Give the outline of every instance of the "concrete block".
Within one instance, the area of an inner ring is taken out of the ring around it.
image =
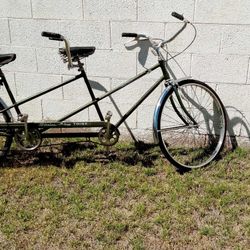
[[[84,81],[84,79],[79,79],[67,85],[63,86],[64,99],[67,100],[77,100],[82,101],[82,105],[91,101],[91,97],[89,93],[86,85]],[[100,96],[104,94],[108,91],[110,90],[110,79],[108,78],[92,78],[90,79],[89,80],[91,85],[94,93],[96,97]],[[69,80],[72,77],[67,76],[63,76],[63,81]]]
[[[111,90],[111,79],[109,78],[93,77],[92,76],[89,80],[92,88],[96,97],[99,97],[105,94],[109,91]],[[105,99],[109,99],[109,97],[108,97]]]
[[[50,121],[54,121],[59,119],[63,117],[73,111],[82,106],[82,102],[79,100],[53,100],[49,99],[51,100],[44,100],[42,101],[43,115],[43,120]],[[88,121],[88,110],[85,110],[80,113],[68,119],[67,121]]]
[[[136,20],[136,15],[137,17],[136,10],[136,0],[101,0],[103,1],[95,0],[84,0],[84,6],[83,4],[84,14],[84,18],[87,20]]]
[[[64,21],[60,22],[60,33],[66,37],[70,42],[71,46],[96,46],[97,49],[109,49],[110,47],[110,31],[109,24],[108,22],[92,21]]]
[[[12,44],[16,46],[39,47],[58,47],[60,42],[51,40],[45,37],[42,37],[41,34],[42,31],[46,31],[58,33],[59,31],[59,26],[57,21],[47,20],[25,19],[11,19],[10,21],[11,39]]]
[[[143,33],[152,37],[169,38],[180,28],[181,22],[171,16],[172,10],[181,13],[188,19],[196,22],[197,32],[197,39],[187,51],[176,58],[185,72],[185,75],[172,59],[168,62],[177,78],[191,75],[196,79],[207,82],[218,93],[226,107],[229,117],[229,134],[241,138],[249,138],[250,113],[248,108],[250,104],[247,97],[250,93],[250,61],[249,57],[250,49],[249,41],[250,37],[250,17],[248,11],[250,7],[250,2],[246,0],[236,1],[213,0],[209,1],[199,0],[119,0],[77,0],[73,1],[59,0],[1,0],[0,23],[0,54],[9,53],[17,53],[17,60],[1,68],[5,73],[14,94],[19,100],[70,78],[79,73],[76,68],[68,70],[58,54],[58,48],[64,46],[63,42],[54,41],[41,37],[41,31],[48,31],[60,33],[68,39],[71,46],[96,46],[96,52],[88,58],[82,59],[96,96],[100,96],[132,77],[157,63],[157,58],[150,52],[149,43],[144,41],[123,45],[131,38],[121,38],[121,32]],[[33,102],[24,105],[21,110],[30,114],[30,120],[55,120],[90,101],[90,97],[83,80],[77,81],[39,98]],[[123,89],[101,101],[100,105],[104,115],[110,109],[113,113],[112,122],[116,123],[120,118],[120,114],[125,114],[131,107],[162,74],[160,68]],[[137,138],[147,139],[152,137],[152,122],[154,109],[159,97],[164,89],[163,83],[155,91],[128,119],[128,123]],[[172,56],[183,50],[192,39],[194,34],[191,25],[167,46]],[[69,120],[78,121],[98,120],[96,110],[92,106]],[[5,88],[0,87],[0,96],[10,104]],[[123,124],[120,129],[128,134]]]
[[[158,63],[158,60],[156,56],[151,53],[149,50],[148,54],[142,55],[143,56],[138,55],[137,70],[137,72],[141,72],[146,69],[144,68],[149,68],[154,65]],[[190,75],[190,67],[191,55],[189,54],[182,54],[175,58],[180,65],[188,76]],[[176,76],[180,78],[185,76],[176,63],[173,59],[172,59],[168,61],[170,67]],[[155,79],[159,79],[162,75],[162,72],[160,68],[156,69],[156,70],[145,76],[145,78],[157,80]],[[171,53],[172,57],[175,53]],[[170,55],[168,58],[171,59]]]
[[[248,139],[248,146],[250,142],[249,140],[250,136],[250,112],[248,111],[244,112],[242,112],[242,117],[239,117],[238,123],[241,123],[241,127],[240,134],[241,137],[247,137]]]
[[[58,75],[33,74],[28,73],[18,73],[16,74],[16,78],[17,98],[20,100],[24,98],[28,97],[44,90],[61,83],[61,77]],[[62,91],[62,87],[38,98],[39,100],[44,99],[63,99]]]
[[[153,118],[155,107],[155,105],[145,105],[138,108],[138,122],[137,120],[138,128],[142,129],[151,130],[152,130],[153,124]]]
[[[145,79],[140,79],[135,82],[114,93],[112,97],[117,105],[120,106],[127,104],[129,104],[131,108],[147,91],[151,86],[153,86],[154,82],[153,80]],[[149,105],[156,105],[158,99],[161,94],[162,90],[162,85],[163,84],[159,85],[143,103],[142,106]],[[112,79],[112,89],[113,89],[121,85],[124,81],[119,79]]]
[[[221,38],[221,26],[208,24],[195,24],[197,31],[197,35],[196,39],[192,45],[185,52],[209,54],[214,53],[219,53]],[[192,26],[188,25],[184,31],[180,35],[175,38],[175,40],[168,44],[169,51],[175,52],[179,52],[186,48],[190,43],[194,37],[195,33]],[[179,30],[183,23],[166,23],[166,39],[171,38]]]
[[[171,16],[171,12],[175,11],[184,14],[185,17],[190,20],[193,20],[194,0],[183,0],[179,1],[171,0],[167,1],[163,0],[144,0],[138,2],[138,20],[143,21],[152,21],[171,22],[175,22],[178,20]]]
[[[241,25],[228,25],[223,28],[223,33],[221,47],[221,53],[226,54],[241,54],[243,55],[250,54],[250,42],[249,44],[250,36],[250,27]]]
[[[77,100],[82,101],[82,105],[90,101],[91,100],[89,96],[88,91],[83,79],[79,79],[67,85],[63,86],[63,95],[65,100]],[[73,77],[67,76],[63,76],[63,81],[66,81],[71,79]]]
[[[59,64],[60,74],[63,75],[67,76],[72,77],[79,74],[79,72],[77,68],[72,68],[68,69],[68,64],[63,62],[61,59],[59,60]],[[84,63],[85,62],[84,58],[83,60],[80,60]],[[60,58],[59,56],[58,54],[59,59]]]
[[[250,22],[249,10],[250,6],[250,2],[247,0],[243,0],[239,1],[231,0],[226,1],[222,0],[213,0],[207,1],[201,0],[197,0],[196,3],[195,22],[214,23],[237,24],[249,24]]]
[[[58,48],[37,48],[36,51],[37,58],[38,70],[39,73],[54,74],[60,74],[72,76],[79,74],[78,70],[79,69],[75,68],[69,70],[67,64],[68,63],[64,63],[59,54]],[[86,60],[82,60],[83,63]]]
[[[228,130],[227,128],[229,136],[240,136],[243,122],[243,113],[236,108],[232,106],[228,105],[225,106],[228,118],[227,122]]]
[[[191,75],[191,55],[189,54],[184,54],[186,53],[177,56],[177,57],[174,57],[175,56],[175,53],[171,53],[171,54],[172,55],[168,57],[169,59],[168,63],[175,76],[178,78],[186,77]],[[174,58],[175,59],[171,59],[171,56],[173,56]],[[184,73],[182,71],[183,69]],[[180,68],[181,66],[181,70]],[[171,77],[172,79],[172,76]]]
[[[10,63],[5,66],[3,66],[3,70],[15,72],[35,72],[37,71],[37,67],[36,58],[35,49],[31,48],[19,47],[1,46],[0,49],[0,54],[9,53],[15,53],[16,55],[16,60]]]
[[[112,113],[111,122],[112,124],[116,124],[121,118],[129,109],[131,107],[129,104],[117,105],[117,103],[114,104],[113,102],[104,101],[100,101],[99,104],[104,117],[108,111],[111,111]],[[137,110],[136,110],[126,119],[126,123],[130,129],[136,128],[137,112]],[[90,107],[89,110],[89,117],[90,121],[99,121],[99,118],[97,113],[94,107]],[[125,126],[124,122],[122,125],[121,123],[121,128],[124,128]]]
[[[41,100],[32,100],[31,102],[21,105],[20,108],[21,112],[29,115],[28,120],[28,121],[32,122],[38,122],[42,120],[42,107]]]
[[[196,78],[202,81],[215,82],[239,83],[238,84],[246,82],[246,77],[248,65],[248,57],[244,56],[230,55],[222,55],[214,54],[206,55],[201,54],[197,55],[193,55],[192,66],[192,75]]]
[[[5,17],[24,18],[28,18],[32,16],[31,11],[31,1],[29,0],[1,0],[1,6],[0,17]]]
[[[42,115],[41,100],[36,99],[28,103],[19,106],[21,112],[26,113],[29,115],[29,121],[39,121],[42,119]],[[19,83],[17,75],[21,76],[21,73],[15,73],[17,74],[11,73],[6,73],[5,75],[9,85],[15,98],[18,102],[19,98],[17,94],[15,81],[16,79],[19,86]],[[8,95],[4,87],[0,87],[0,95],[1,97],[7,105],[11,105],[12,104]],[[12,114],[14,120],[17,120],[17,115],[14,109],[9,110]],[[33,87],[30,84],[26,90],[28,91],[30,87]],[[27,83],[24,80],[23,84]]]
[[[102,51],[100,50],[95,52],[95,54],[88,58],[87,59],[87,71],[89,76],[109,77],[124,78],[128,78],[134,76],[136,73],[136,57],[135,53],[129,52],[124,53],[120,52],[110,51]]]
[[[105,118],[106,113],[109,111],[111,111],[113,115],[114,113],[115,108],[112,105],[111,107],[111,102],[108,100],[102,100],[98,102],[99,106],[104,117]],[[94,106],[90,106],[89,109],[89,121],[100,121],[99,115],[98,114]],[[111,119],[111,122],[114,123],[117,121],[117,116],[114,122],[114,114]]]
[[[55,19],[82,19],[83,15],[82,4],[82,0],[76,0],[72,1],[62,0],[53,1],[49,0],[32,0],[32,4],[33,16],[34,18]]]
[[[164,24],[162,23],[139,22],[127,22],[121,21],[123,22],[112,22],[111,25],[112,48],[113,49],[121,51],[131,50],[137,52],[142,51],[141,53],[143,53],[149,46],[149,42],[147,41],[142,41],[127,43],[125,47],[124,45],[126,42],[131,41],[131,38],[126,38],[122,37],[122,32],[133,33],[144,34],[153,37],[162,38],[163,40],[164,36]]]
[[[233,107],[236,111],[241,112],[247,112],[249,109],[250,101],[249,103],[249,98],[247,98],[250,94],[250,85],[246,84],[245,85],[231,84],[218,84],[217,92],[221,99],[223,103],[226,107]]]
[[[38,72],[41,73],[56,74],[60,74],[60,66],[62,63],[62,62],[59,55],[58,54],[58,49],[50,48],[39,48],[37,49],[36,50],[37,60],[38,68]]]
[[[137,67],[137,73],[141,73],[146,70],[150,68],[158,63],[157,58],[149,50],[148,56],[144,55],[140,56],[140,54],[138,54]],[[153,71],[152,71],[143,77],[145,79],[158,80],[161,76],[162,78],[162,72],[160,68],[158,68]],[[145,56],[145,59],[144,57]]]
[[[145,129],[135,128],[137,129],[132,129],[132,131],[135,136],[137,140],[142,141],[146,143],[154,143],[154,141],[152,129]],[[122,138],[127,138],[131,139],[131,138],[128,134],[128,132],[126,135],[122,134]]]
[[[0,40],[0,44],[3,45],[9,45],[10,43],[10,36],[8,23],[8,19],[0,19],[0,35],[1,33]]]

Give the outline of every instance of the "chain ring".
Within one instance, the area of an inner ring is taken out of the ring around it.
[[[40,131],[37,129],[30,129],[28,132],[28,140],[25,134],[25,131],[21,129],[17,129],[15,132],[15,137],[14,137],[17,144],[20,148],[27,151],[31,151],[36,149],[37,148],[41,145],[42,139]]]
[[[118,142],[120,133],[119,133],[118,129],[112,129],[112,131],[110,135],[109,134],[109,138],[107,138],[107,128],[101,128],[99,132],[98,138],[101,144],[105,146],[112,146],[116,144]]]

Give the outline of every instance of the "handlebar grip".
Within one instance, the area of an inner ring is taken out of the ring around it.
[[[62,35],[55,33],[43,31],[41,34],[42,36],[47,37],[51,40],[63,41],[64,40]]]
[[[176,12],[172,12],[172,14],[171,15],[176,18],[182,21],[184,20],[184,16]]]
[[[122,33],[122,37],[134,37],[134,38],[138,37],[138,34],[136,33]]]

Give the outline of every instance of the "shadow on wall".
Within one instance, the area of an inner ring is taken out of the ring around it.
[[[89,81],[92,88],[102,92],[107,93],[108,91],[105,87],[98,82],[90,80],[91,81]],[[115,101],[110,94],[109,98],[115,109],[120,117],[124,116],[123,115],[121,111]],[[128,131],[130,135],[136,144],[138,142],[136,138],[132,132],[131,128],[128,125],[126,121],[125,120],[124,124]]]
[[[140,64],[141,64],[144,68],[148,57],[148,56],[150,48],[152,48],[151,43],[147,40],[137,40],[133,42],[133,45],[131,40],[131,42],[127,42],[124,44],[127,50],[129,51],[133,50],[137,48],[140,48],[138,55],[138,60]]]
[[[228,125],[227,129],[228,135],[227,146],[231,147],[232,150],[236,149],[243,140],[245,138],[245,143],[249,143],[250,133],[250,129],[249,131],[250,124],[242,112],[231,106],[226,106],[227,123]],[[125,45],[127,50],[131,51],[139,47],[138,57],[138,61],[145,69],[145,65],[148,57],[149,51],[152,46],[148,40],[138,40],[132,44],[128,41]],[[90,81],[91,87],[107,94],[108,90],[104,87],[98,82],[94,81]],[[109,98],[119,116],[121,117],[124,115],[121,111],[116,103],[112,97],[113,96],[109,96]],[[124,124],[135,143],[139,141],[136,138],[131,129],[125,121]],[[245,137],[241,137],[240,136],[243,129],[245,132]],[[234,114],[233,118],[230,118],[229,113],[233,113]]]
[[[140,50],[138,54],[138,61],[144,68],[146,63],[151,45],[149,41],[147,40],[136,40],[133,45],[131,42],[127,42],[125,45],[126,49],[130,51],[131,50],[133,50],[137,48],[140,48]],[[90,80],[90,84],[92,88],[102,92],[107,93],[108,91],[105,87],[98,82]],[[109,96],[109,98],[114,107],[120,118],[124,115],[119,108],[112,96]],[[126,121],[125,120],[124,124],[134,142],[137,143],[139,142],[133,133]],[[130,46],[127,45],[130,44]]]
[[[227,122],[228,128],[227,127],[229,138],[229,142],[231,143],[232,149],[232,150],[236,149],[239,145],[239,143],[245,144],[249,144],[250,142],[249,140],[250,136],[250,129],[249,131],[250,124],[249,122],[241,111],[236,108],[232,106],[225,106],[227,118]],[[233,113],[234,114],[233,118],[229,118],[229,113]],[[245,133],[244,137],[241,135],[244,129]],[[243,138],[248,140],[243,141]]]

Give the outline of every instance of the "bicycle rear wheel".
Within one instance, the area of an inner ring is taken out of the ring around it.
[[[1,129],[0,127],[0,159],[4,158],[7,154],[8,153],[11,146],[12,141],[13,137],[11,130],[7,129]],[[12,122],[11,121],[11,117],[8,112],[2,112],[4,113],[0,113],[0,123]],[[4,109],[4,105],[0,102],[0,110]]]
[[[190,79],[179,82],[178,93],[187,112],[185,112],[177,98],[175,91],[171,88],[162,101],[162,104],[159,108],[157,128],[160,148],[168,160],[174,165],[179,168],[195,168],[204,167],[217,157],[223,146],[226,134],[226,120],[225,109],[217,94],[208,86],[204,83]]]

